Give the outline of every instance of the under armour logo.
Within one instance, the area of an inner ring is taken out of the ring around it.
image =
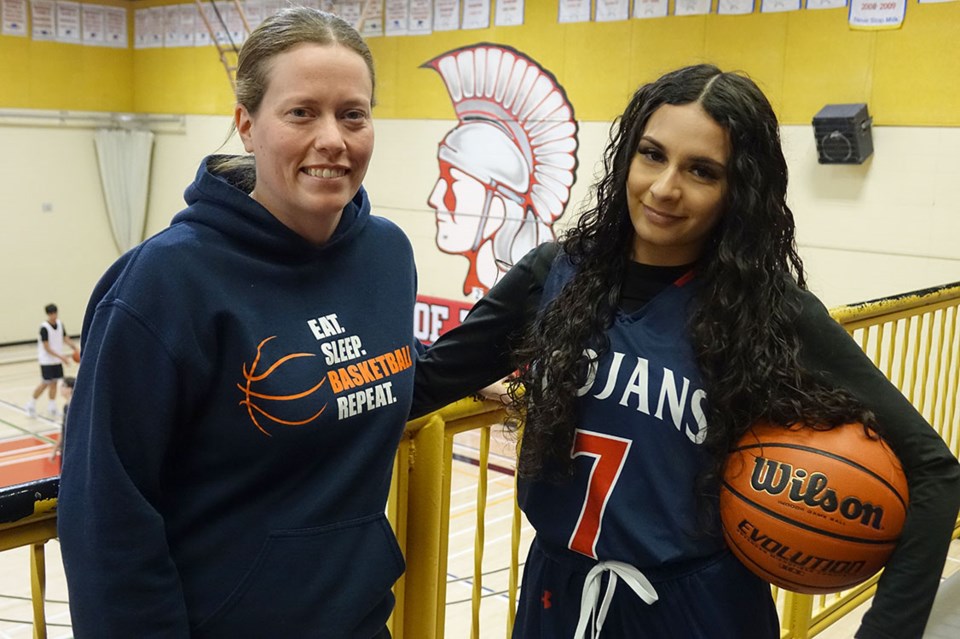
[[[551,599],[552,593],[548,590],[544,590],[543,595],[541,598],[541,601],[544,609],[548,609],[552,607]]]

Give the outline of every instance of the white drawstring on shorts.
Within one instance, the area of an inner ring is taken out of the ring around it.
[[[594,566],[587,575],[584,583],[579,621],[573,639],[585,639],[588,624],[593,621],[592,639],[598,638],[609,609],[619,577],[623,579],[645,603],[651,604],[658,600],[658,596],[650,581],[635,567],[627,563],[616,561],[603,561]],[[597,607],[604,572],[610,572],[607,588],[598,612]]]

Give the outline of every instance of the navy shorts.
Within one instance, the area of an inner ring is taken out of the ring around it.
[[[672,571],[643,571],[656,590],[659,598],[652,604],[646,604],[621,580],[617,586],[600,636],[605,639],[778,639],[780,635],[778,616],[769,585],[748,571],[731,553],[724,551],[717,555],[693,562]],[[578,561],[571,563],[546,554],[534,539],[525,565],[520,602],[512,639],[567,639],[572,638],[579,619],[583,584],[589,567]],[[604,591],[608,581],[604,578]]]
[[[58,381],[64,377],[62,364],[56,364],[54,365],[40,365],[42,379],[46,382]]]

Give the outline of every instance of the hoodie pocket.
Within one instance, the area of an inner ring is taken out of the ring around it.
[[[353,639],[361,629],[383,627],[393,607],[392,586],[406,566],[394,535],[384,515],[378,514],[316,528],[272,531],[268,536],[247,574],[223,604],[195,629],[194,636],[211,639],[227,637],[304,639],[308,638]]]

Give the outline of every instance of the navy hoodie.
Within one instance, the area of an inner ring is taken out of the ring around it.
[[[249,174],[217,175],[208,170],[209,157],[184,195],[188,204],[167,229],[120,257],[97,285],[85,316],[83,360],[71,405],[58,507],[59,529],[76,638],[367,638],[381,632],[394,604],[390,589],[404,569],[403,559],[384,512],[395,452],[410,407],[413,374],[412,347],[415,270],[410,242],[395,224],[373,216],[363,188],[346,208],[330,241],[317,248],[286,227],[248,195]]]

